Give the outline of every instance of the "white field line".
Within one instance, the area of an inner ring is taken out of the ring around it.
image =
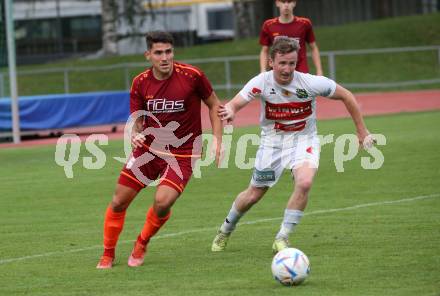
[[[411,202],[439,197],[440,193],[435,194],[419,196],[397,200],[393,200],[369,203],[361,204],[348,207],[323,210],[318,210],[304,213],[306,216],[325,214],[344,211],[349,211],[369,207],[402,203]],[[59,251],[50,252],[39,254],[0,260],[0,265],[20,261],[44,257],[50,257],[58,255],[81,252],[89,250],[102,249],[102,244],[88,247],[76,249]],[[214,231],[218,229],[218,225],[217,227],[202,228],[179,232],[159,235],[151,239],[161,239],[208,231]],[[269,218],[239,223],[239,225],[248,225],[283,219],[281,217],[277,217],[275,218]],[[126,240],[124,241],[120,241],[119,244],[133,243],[133,240]]]

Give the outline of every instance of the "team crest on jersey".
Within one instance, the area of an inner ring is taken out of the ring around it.
[[[306,98],[310,97],[309,96],[306,90],[304,89],[297,89],[296,91],[296,95],[298,98],[302,98],[302,99]]]
[[[292,93],[285,89],[282,89],[282,94],[285,96],[290,96],[291,94]]]

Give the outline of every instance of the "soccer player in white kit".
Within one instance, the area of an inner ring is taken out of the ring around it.
[[[300,221],[302,217],[307,204],[309,192],[319,165],[320,145],[316,125],[316,96],[322,96],[342,101],[353,119],[360,144],[364,147],[370,147],[375,142],[366,127],[357,102],[353,94],[329,78],[307,74],[295,71],[299,46],[298,41],[283,37],[276,39],[271,49],[269,63],[273,70],[262,73],[250,80],[238,94],[229,102],[220,108],[219,115],[223,120],[232,121],[236,113],[248,104],[251,100],[261,99],[261,107],[260,121],[261,129],[261,142],[256,157],[254,172],[249,187],[237,196],[224,222],[221,226],[212,244],[212,251],[223,251],[231,234],[239,220],[250,208],[262,198],[269,188],[275,185],[285,168],[291,170],[295,184],[294,190],[287,203],[280,229],[275,238],[272,248],[275,253],[290,246],[288,241],[289,235]]]

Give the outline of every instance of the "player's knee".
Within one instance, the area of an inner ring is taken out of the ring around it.
[[[137,191],[131,188],[123,186],[119,184],[118,184],[116,188],[112,199],[111,206],[113,211],[116,212],[121,212],[126,210],[130,204],[132,200],[136,197],[137,193]]]
[[[117,198],[119,197],[115,195],[111,203],[111,207],[114,212],[122,212],[128,208],[129,203],[128,203],[121,198]]]
[[[170,211],[172,204],[166,203],[156,203],[154,206],[154,210],[159,217],[165,217]]]
[[[175,199],[173,198],[161,197],[157,197],[155,200],[154,205],[154,209],[156,213],[160,216],[163,216],[167,214],[171,208],[175,201]]]
[[[160,214],[163,213],[168,212],[172,205],[172,203],[168,201],[162,200],[156,200],[155,205],[155,209],[156,213]]]
[[[308,192],[311,188],[313,183],[313,178],[311,177],[300,177],[302,178],[298,178],[298,180],[295,180],[296,184],[296,187],[300,190],[304,192]]]

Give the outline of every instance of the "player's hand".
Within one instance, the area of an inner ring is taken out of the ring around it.
[[[373,147],[373,145],[377,143],[376,139],[367,131],[366,132],[362,134],[358,134],[359,144],[361,149],[367,150]]]
[[[230,105],[228,104],[224,104],[226,105],[220,105],[219,108],[218,114],[221,119],[222,120],[226,120],[228,124],[229,123],[233,121],[235,114]]]
[[[134,135],[132,137],[131,144],[133,148],[141,148],[143,145],[146,139],[145,135],[141,133],[134,133]]]

